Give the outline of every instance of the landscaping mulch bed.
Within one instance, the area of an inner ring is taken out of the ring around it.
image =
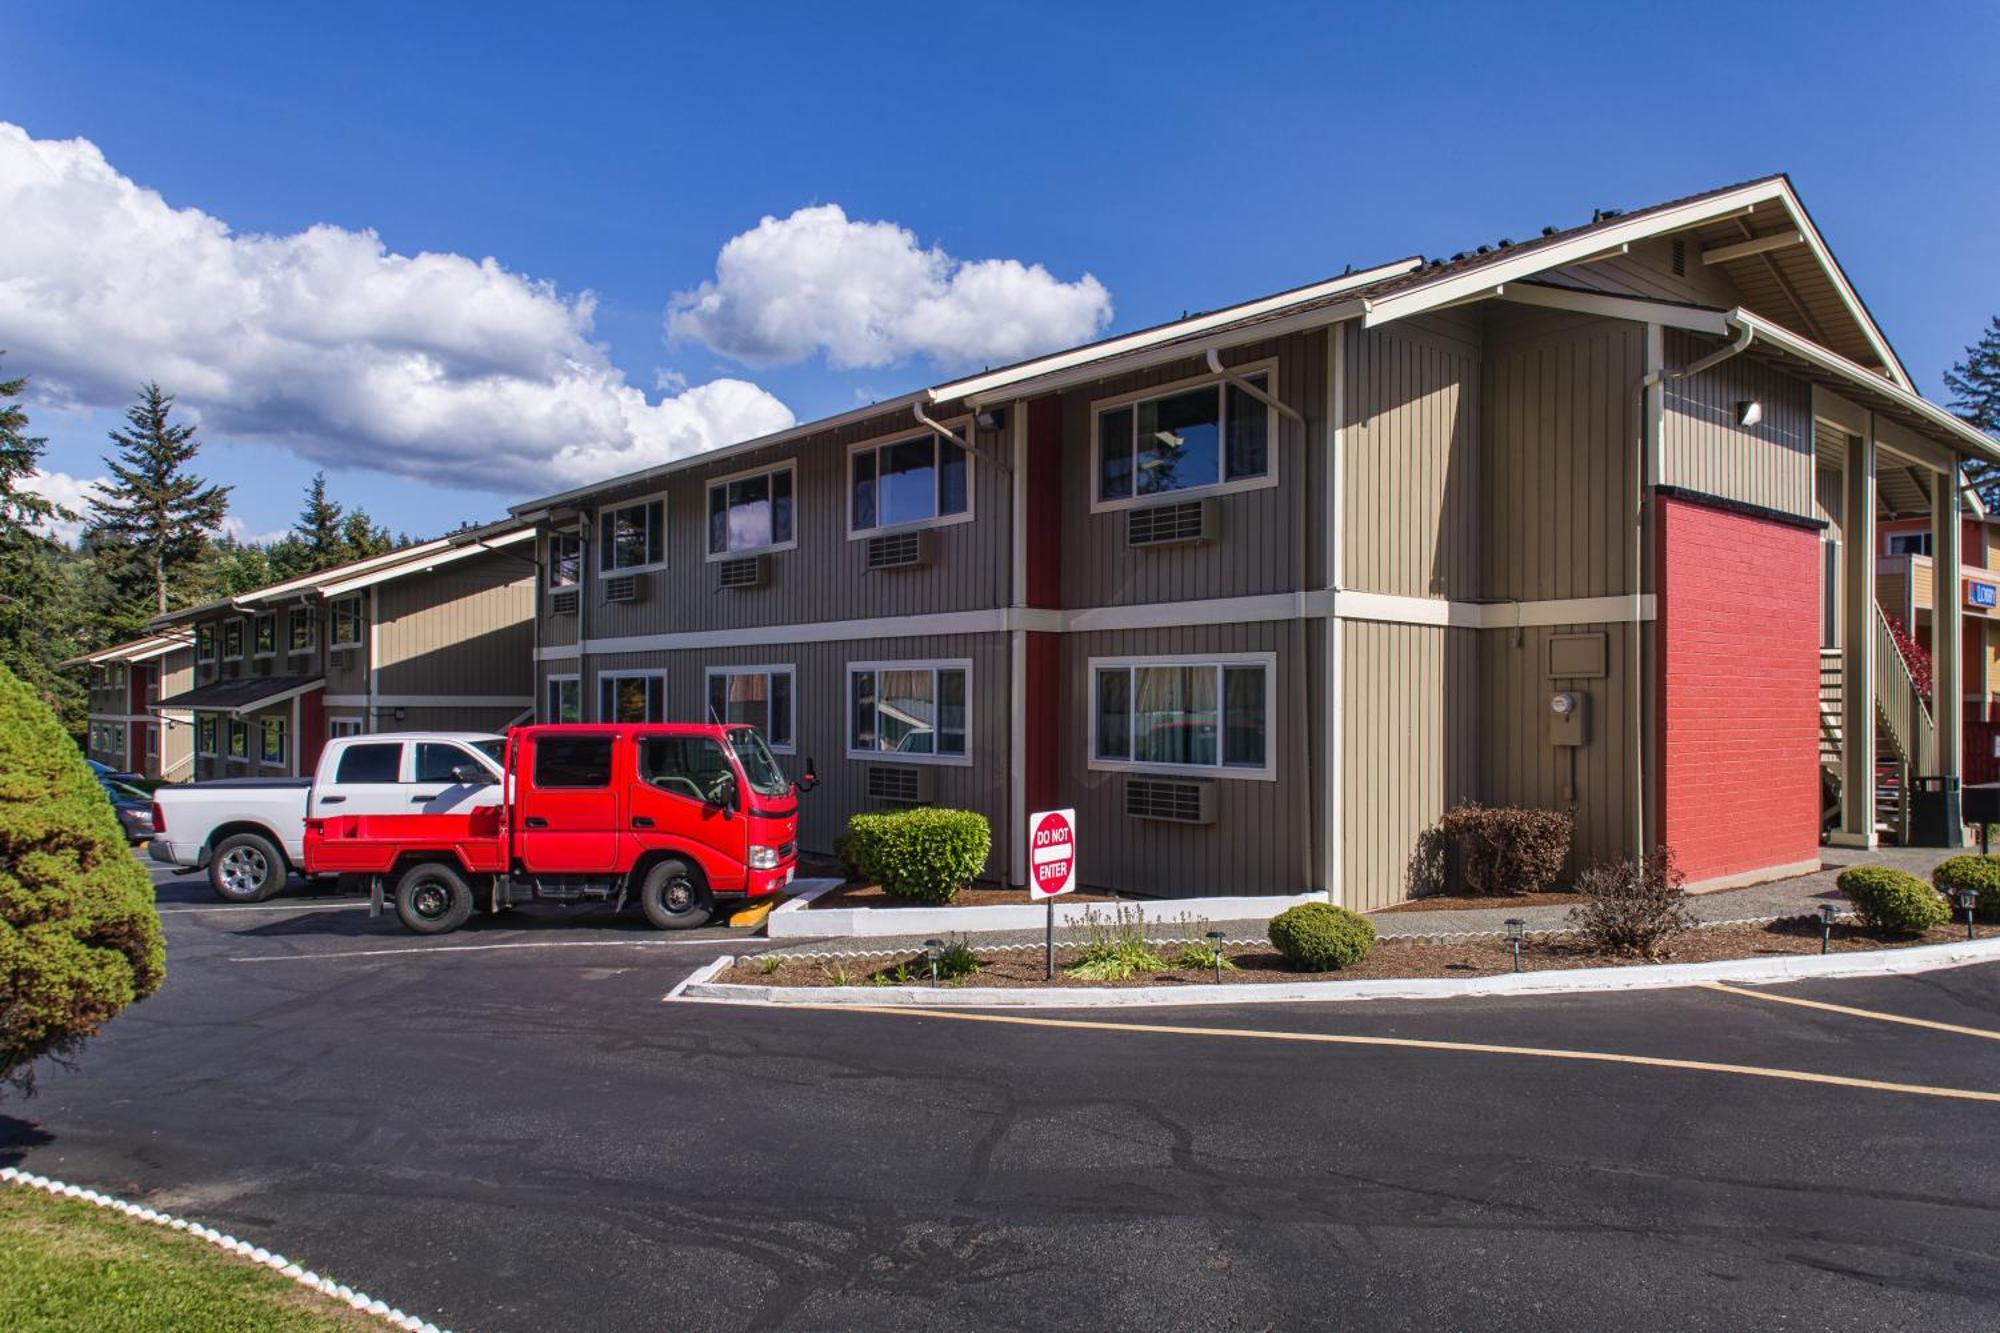
[[[970,886],[961,888],[950,903],[919,902],[889,895],[878,885],[849,882],[810,903],[807,910],[826,908],[879,908],[1009,906],[1040,905],[1031,901],[1024,889]],[[1080,892],[1063,895],[1064,902],[1116,903],[1116,896]]]
[[[1305,980],[1344,980],[1492,976],[1512,970],[1512,955],[1506,940],[1484,937],[1445,941],[1392,938],[1381,940],[1361,963],[1334,973],[1297,972],[1269,945],[1235,945],[1224,951],[1237,970],[1222,973],[1223,984],[1249,984]],[[1762,924],[1716,926],[1689,931],[1672,940],[1656,962],[1686,963],[1814,953],[1820,950],[1820,925],[1807,917]],[[839,958],[787,958],[771,972],[756,958],[741,959],[717,980],[741,984],[794,987],[890,984],[885,975],[901,962],[915,985],[928,986],[928,964],[920,952]],[[976,974],[945,986],[1086,988],[1214,984],[1212,970],[1176,969],[1115,982],[1091,981],[1063,976],[1061,967],[1077,958],[1075,947],[1058,945],[1056,981],[1044,980],[1042,955],[1039,949],[996,950],[978,953],[982,965]],[[1595,953],[1574,937],[1537,936],[1522,945],[1522,971],[1648,965],[1648,960]],[[1964,941],[1963,923],[1933,928],[1918,936],[1882,936],[1843,922],[1832,929],[1831,950],[1841,953]],[[1171,959],[1176,946],[1155,946],[1163,957]]]
[[[1434,895],[1411,900],[1378,910],[1371,915],[1397,913],[1435,911],[1488,910],[1507,908],[1569,905],[1580,902],[1579,895],[1569,890],[1552,890],[1512,896],[1480,895]]]

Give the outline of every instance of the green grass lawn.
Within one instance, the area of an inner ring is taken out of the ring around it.
[[[86,1329],[104,1333],[174,1330],[381,1330],[385,1324],[305,1288],[264,1267],[219,1250],[191,1236],[78,1201],[55,1198],[33,1188],[0,1184],[0,1328],[13,1333]]]

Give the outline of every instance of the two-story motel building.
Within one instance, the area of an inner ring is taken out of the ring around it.
[[[1462,799],[1572,809],[1578,866],[1667,843],[1698,886],[1769,877],[1816,865],[1822,830],[1822,768],[1838,780],[1831,838],[1872,843],[1877,750],[1902,746],[1939,774],[1959,771],[1958,616],[1938,616],[1940,687],[1931,717],[1886,642],[1874,594],[1878,467],[1917,468],[1930,478],[1940,587],[1956,587],[1959,461],[1995,445],[1919,395],[1785,179],[1775,176],[1438,261],[1413,258],[948,383],[752,441],[516,506],[541,534],[536,699],[543,720],[748,719],[824,783],[806,802],[801,844],[824,853],[851,811],[926,800],[986,813],[997,834],[989,875],[1019,883],[1026,812],[1075,806],[1086,883],[1158,896],[1321,889],[1363,910],[1399,900],[1419,830]]]

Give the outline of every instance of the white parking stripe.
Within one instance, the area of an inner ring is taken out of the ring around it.
[[[437,954],[514,949],[600,947],[650,947],[667,945],[729,947],[733,941],[726,938],[539,941],[473,945],[411,946],[387,949],[334,951],[317,953],[233,957],[229,961],[243,963],[282,961],[314,961],[325,959],[411,955],[433,956]]]
[[[159,915],[214,913],[233,913],[259,911],[289,911],[298,912],[367,910],[368,903],[324,903],[220,904],[213,906],[166,907],[155,908]]]

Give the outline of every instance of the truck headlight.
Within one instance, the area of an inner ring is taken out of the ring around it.
[[[758,870],[771,870],[778,867],[780,860],[778,849],[773,847],[760,845],[750,845],[748,853],[748,864],[750,868]]]

